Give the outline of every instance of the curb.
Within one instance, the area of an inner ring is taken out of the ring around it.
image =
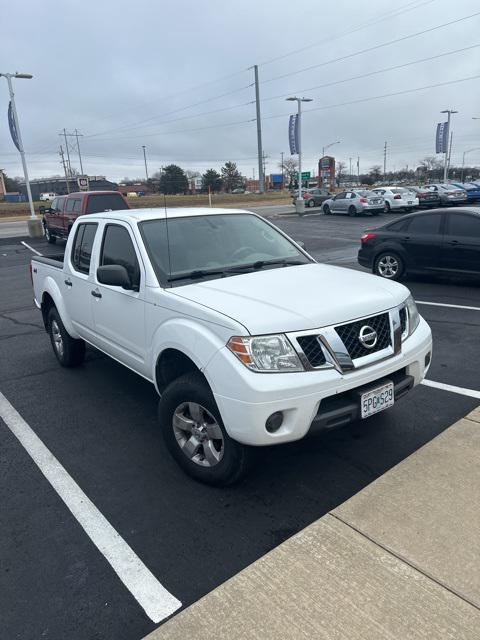
[[[480,406],[341,505],[276,548],[155,630],[144,640],[211,640],[221,638],[232,640],[296,640],[300,638],[330,640],[344,639],[353,640],[449,638],[469,640],[480,639],[480,514],[475,507],[480,491]]]

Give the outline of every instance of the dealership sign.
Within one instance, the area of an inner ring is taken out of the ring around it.
[[[80,191],[88,191],[89,187],[89,181],[88,176],[81,176],[77,178],[77,180],[78,186]]]

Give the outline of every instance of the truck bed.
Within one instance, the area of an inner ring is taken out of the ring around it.
[[[40,256],[33,256],[31,260],[32,260],[32,264],[35,263],[40,263],[48,265],[59,269],[63,269],[64,254],[55,254],[48,257]]]

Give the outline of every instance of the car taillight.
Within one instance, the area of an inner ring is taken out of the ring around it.
[[[376,235],[375,233],[367,232],[361,238],[362,245],[363,244],[365,244],[376,237]]]
[[[396,195],[395,194],[393,199],[396,199],[397,200],[402,198],[403,197],[399,194]]]
[[[359,202],[364,204],[368,203],[368,199],[364,197],[360,197],[359,200]]]
[[[310,198],[310,195],[307,193],[306,192],[303,196],[303,199],[308,200],[306,199]]]

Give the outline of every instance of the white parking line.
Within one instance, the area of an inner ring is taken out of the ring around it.
[[[27,248],[34,253],[39,256],[42,256],[42,254],[38,251],[25,242],[23,241],[21,241],[21,244],[25,246]]]
[[[480,391],[470,389],[447,384],[424,379],[421,383],[426,386],[443,390],[475,398],[480,400]]]
[[[90,500],[64,468],[0,391],[0,416],[25,449],[92,541],[109,563],[122,582],[153,622],[160,622],[181,607],[181,602],[166,590]]]
[[[468,306],[452,304],[431,302],[416,300],[415,302],[418,304],[426,305],[443,307],[452,308],[462,309],[467,310],[471,310],[480,311],[480,307]]]

